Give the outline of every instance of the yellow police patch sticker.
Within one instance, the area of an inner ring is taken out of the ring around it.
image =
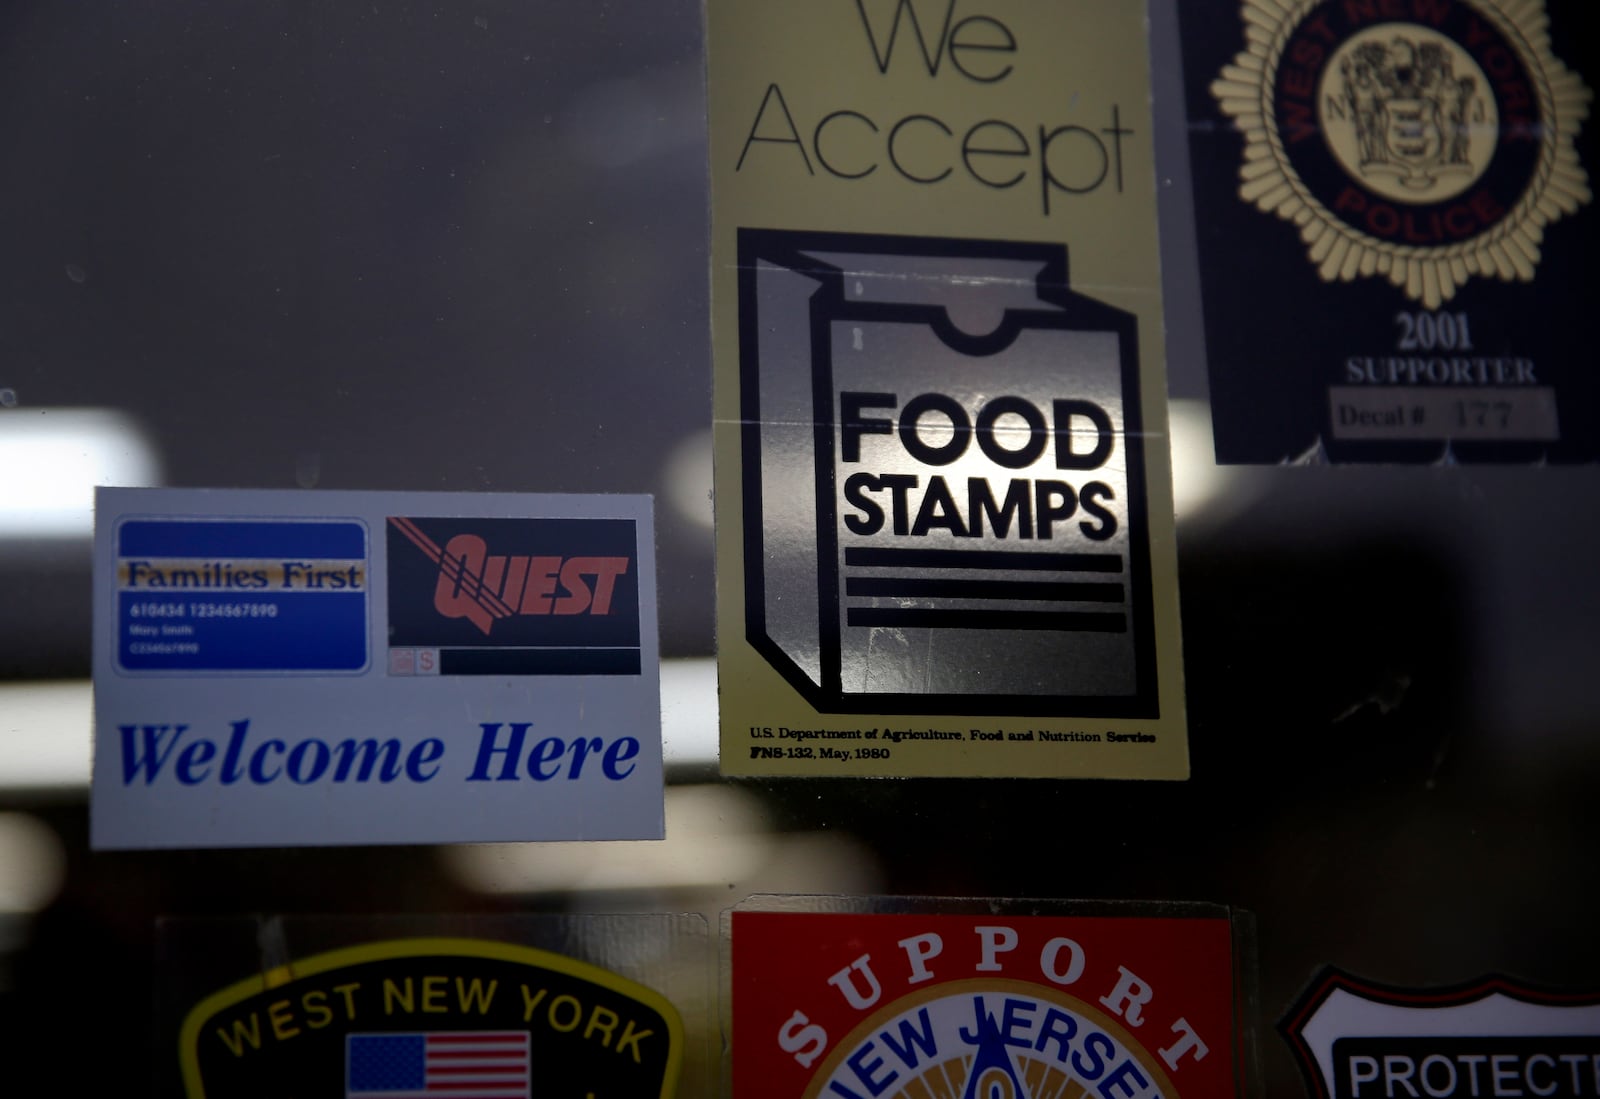
[[[683,1055],[683,1025],[675,1008],[659,993],[597,966],[541,950],[499,942],[446,938],[415,938],[374,943],[319,954],[230,985],[194,1006],[182,1024],[179,1053],[185,1091],[189,1099],[240,1099],[290,1096],[354,1099],[449,1096],[459,1099],[562,1099],[670,1099],[675,1094]]]

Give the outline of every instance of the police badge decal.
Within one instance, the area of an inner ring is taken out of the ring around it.
[[[1199,296],[1217,459],[1223,463],[1582,464],[1600,458],[1600,382],[1588,348],[1592,258],[1600,244],[1600,213],[1592,199],[1596,133],[1588,120],[1596,46],[1579,31],[1585,0],[1188,0],[1178,5],[1189,158],[1199,285],[1177,290]]]
[[[1327,282],[1383,277],[1428,310],[1438,309],[1472,278],[1533,281],[1546,225],[1588,203],[1591,192],[1574,142],[1591,93],[1552,53],[1543,0],[1304,0],[1297,4],[1244,0],[1241,14],[1247,28],[1247,45],[1211,85],[1211,94],[1245,137],[1238,197],[1297,226],[1320,277]]]

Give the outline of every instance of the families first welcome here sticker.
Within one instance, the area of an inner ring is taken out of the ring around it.
[[[97,848],[658,838],[663,829],[652,517],[646,498],[370,493],[224,492],[102,489],[97,498],[95,633],[96,740],[92,839]]]

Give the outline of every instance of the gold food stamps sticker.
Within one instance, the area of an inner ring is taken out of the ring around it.
[[[1329,282],[1381,276],[1430,310],[1449,300],[1472,278],[1533,281],[1545,226],[1590,201],[1590,190],[1574,139],[1587,114],[1590,91],[1552,52],[1543,0],[1245,0],[1241,9],[1247,45],[1211,85],[1212,94],[1245,137],[1238,195],[1244,202],[1295,223],[1321,278]]]

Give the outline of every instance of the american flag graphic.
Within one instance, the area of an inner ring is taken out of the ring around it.
[[[346,1098],[353,1099],[528,1099],[530,1091],[530,1045],[527,1031],[458,1031],[454,1032],[379,1033],[347,1035]]]

